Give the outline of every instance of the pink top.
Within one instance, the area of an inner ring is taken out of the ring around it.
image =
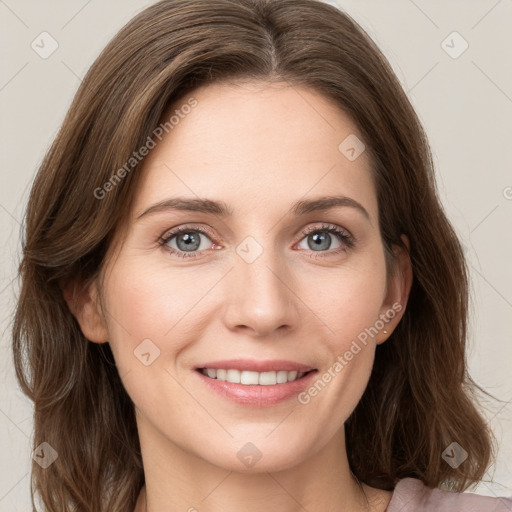
[[[503,512],[512,512],[512,496],[506,497],[491,497],[483,496],[469,492],[458,493],[436,489],[432,489],[425,486],[421,480],[413,478],[405,478],[400,480],[396,485],[390,502],[385,512]]]

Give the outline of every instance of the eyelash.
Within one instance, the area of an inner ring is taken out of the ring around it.
[[[298,242],[302,241],[304,237],[316,232],[337,234],[342,244],[339,248],[327,251],[310,251],[318,253],[315,257],[325,257],[320,255],[325,252],[329,256],[335,255],[353,248],[355,244],[355,238],[345,230],[333,224],[322,224],[322,227],[314,226],[303,230],[301,234],[302,236]],[[176,229],[159,238],[159,245],[164,246],[176,236],[183,232],[191,232],[203,234],[209,238],[213,238],[212,234],[202,228],[198,228],[191,226],[184,226]],[[193,257],[198,257],[202,251],[192,251],[188,252],[180,251],[170,247],[165,247],[165,249],[172,254],[182,258]]]

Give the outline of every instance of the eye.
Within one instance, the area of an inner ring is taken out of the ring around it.
[[[347,231],[335,225],[325,225],[325,224],[320,227],[314,226],[303,231],[304,238],[300,242],[307,241],[307,247],[300,247],[316,252],[327,252],[330,254],[337,254],[353,247],[355,240]],[[332,246],[333,242],[338,244],[333,247]],[[332,236],[334,233],[335,237]]]
[[[187,227],[180,227],[165,235],[160,241],[160,245],[165,246],[167,250],[173,254],[175,254],[180,257],[195,257],[199,255],[197,253],[212,247],[212,243],[207,232],[202,229]],[[204,238],[210,242],[204,242]]]

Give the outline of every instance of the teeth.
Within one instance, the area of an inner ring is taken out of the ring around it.
[[[302,377],[305,372],[289,371],[271,371],[267,372],[241,371],[234,369],[202,369],[201,372],[211,378],[228,382],[246,385],[274,385],[293,381]]]
[[[291,380],[295,380],[301,378],[304,374],[304,372],[301,372],[291,371],[286,373],[288,373],[288,377],[287,375],[289,381]]]
[[[275,371],[270,371],[268,372],[261,372],[259,376],[259,384],[262,385],[275,385],[277,382],[277,376]]]
[[[239,370],[233,369],[228,369],[226,373],[226,381],[233,383],[240,383],[241,372]]]
[[[277,383],[286,383],[288,380],[288,372],[286,371],[280,371],[276,372],[276,379]]]
[[[240,382],[241,384],[250,385],[255,385],[259,384],[259,373],[254,371],[242,371],[241,374],[240,378]]]

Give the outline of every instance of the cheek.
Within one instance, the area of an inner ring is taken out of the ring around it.
[[[106,287],[109,292],[106,298],[107,322],[111,346],[117,361],[122,366],[131,366],[138,362],[133,355],[143,341],[150,349],[154,343],[153,351],[172,355],[181,349],[180,340],[187,338],[181,334],[191,321],[194,306],[208,289],[207,285],[202,286],[190,285],[194,280],[190,273],[181,274],[146,268],[142,271],[142,265],[135,268],[119,265],[111,275]]]
[[[328,334],[322,338],[322,347],[317,347],[317,351],[322,354],[322,367],[312,385],[299,396],[299,402],[304,405],[304,414],[318,418],[330,418],[325,423],[323,435],[328,439],[345,422],[357,405],[366,388],[373,366],[375,351],[376,322],[378,321],[385,290],[385,279],[377,272],[345,273],[343,278],[335,279],[326,288],[326,292],[315,299],[314,313],[328,328]]]
[[[318,327],[324,326],[326,334],[322,339],[322,347],[317,348],[323,355],[323,366],[313,386],[303,395],[301,403],[310,404],[319,416],[331,415],[334,422],[329,426],[334,429],[345,421],[356,406],[366,387],[371,374],[375,351],[375,337],[378,333],[379,319],[386,290],[386,274],[384,260],[377,258],[369,258],[367,262],[338,269],[324,276],[317,274],[314,288],[319,293],[313,294],[310,287],[305,302],[312,305],[313,317],[319,319]],[[302,293],[306,294],[305,286]]]
[[[307,303],[312,305],[312,309],[317,317],[324,323],[328,331],[335,340],[339,350],[343,350],[345,345],[374,324],[378,320],[386,293],[386,278],[384,265],[375,260],[371,265],[359,266],[355,268],[344,268],[316,278],[314,289],[319,293],[306,292],[308,288],[304,282],[303,293],[307,297]]]
[[[142,411],[162,411],[164,407],[179,403],[184,414],[191,405],[175,379],[174,362],[182,350],[186,348],[192,338],[188,327],[193,324],[195,331],[199,329],[194,318],[195,306],[211,285],[198,287],[190,286],[193,276],[174,273],[145,265],[125,265],[119,264],[110,275],[105,287],[108,292],[105,301],[107,311],[109,341],[123,385],[135,405]]]

